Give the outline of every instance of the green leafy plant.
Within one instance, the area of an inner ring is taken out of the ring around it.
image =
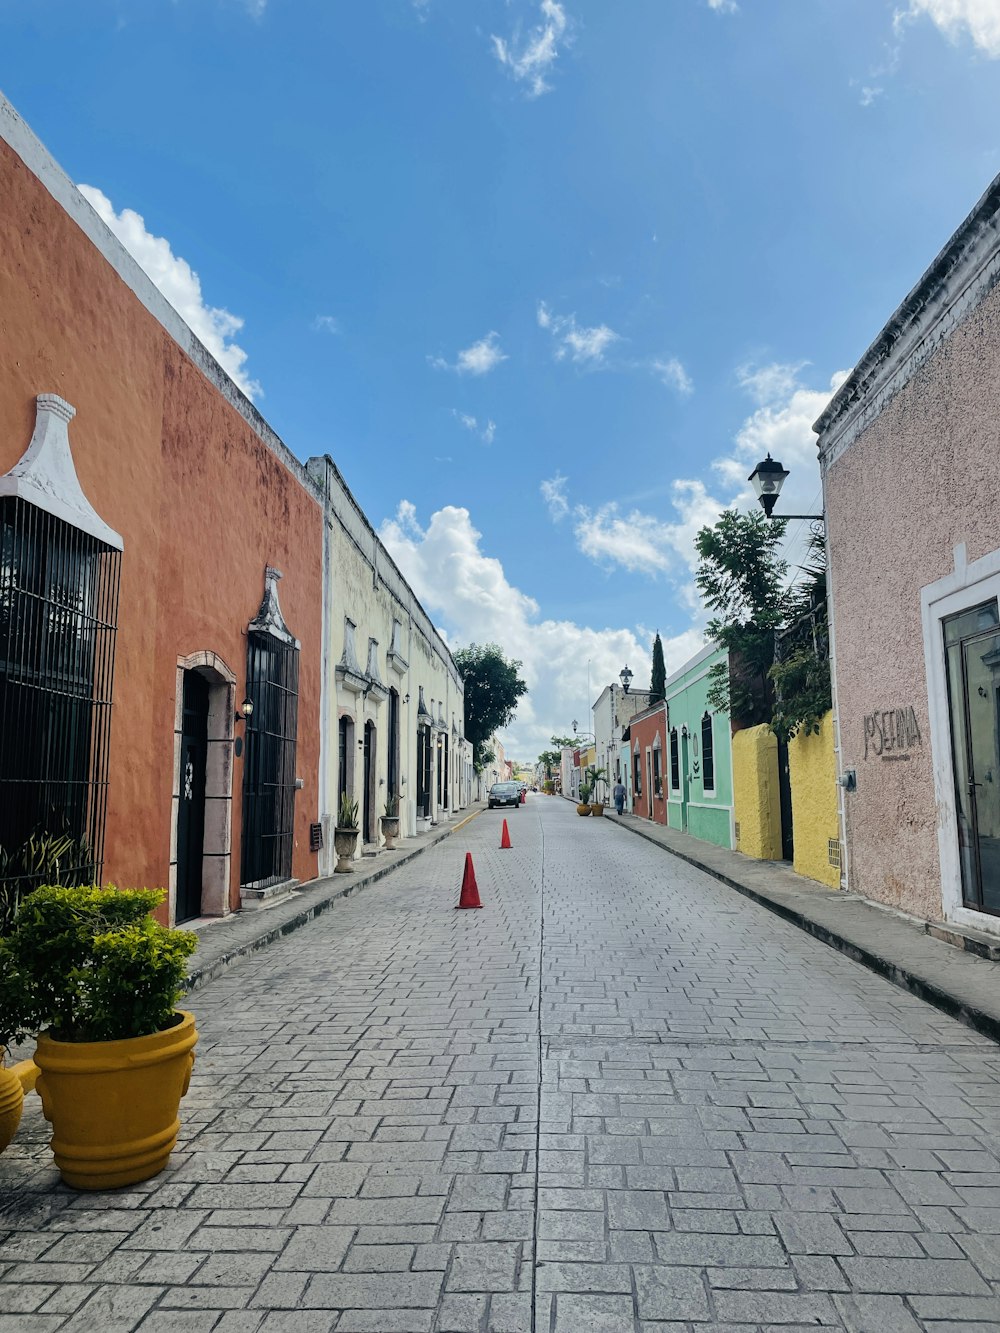
[[[186,974],[186,961],[197,946],[197,937],[191,932],[170,929],[157,923],[149,914],[166,896],[159,890],[116,890],[112,888],[41,886],[23,902],[13,931],[0,941],[0,1044],[8,1045],[46,1029],[58,1040],[77,1042],[114,1040],[148,1035],[171,1026]]]
[[[359,806],[357,801],[351,801],[349,794],[345,792],[341,795],[338,812],[337,828],[348,830],[357,830]]]
[[[519,661],[506,659],[500,646],[494,643],[483,645],[473,643],[454,652],[453,657],[463,681],[465,705],[465,736],[473,745],[473,764],[476,772],[481,773],[494,757],[489,742],[494,733],[507,726],[513,718],[518,701],[527,691],[527,685],[518,674],[523,664]]]
[[[7,934],[13,927],[20,904],[26,896],[43,884],[75,885],[91,881],[94,872],[93,859],[86,839],[76,839],[68,833],[51,833],[35,830],[20,848],[11,850],[0,847],[0,936]]]
[[[652,704],[663,701],[665,697],[666,672],[661,638],[657,630],[652,647],[651,676],[651,682],[648,702]]]
[[[585,774],[590,792],[594,795],[595,800],[598,799],[597,794],[598,783],[607,783],[607,768],[591,765],[586,768]]]
[[[399,796],[396,794],[389,794],[386,799],[385,806],[385,817],[391,819],[399,818]]]
[[[580,804],[585,804],[589,803],[591,792],[591,786],[584,782],[579,786],[579,800]]]

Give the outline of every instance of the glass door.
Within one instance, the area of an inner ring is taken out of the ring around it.
[[[946,619],[944,626],[960,856],[964,905],[974,910],[1000,915],[1000,622],[996,599]]]

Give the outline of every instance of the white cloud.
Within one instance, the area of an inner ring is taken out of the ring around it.
[[[885,90],[879,86],[867,86],[862,86],[859,102],[862,107],[868,107],[874,104],[877,99],[884,94]]]
[[[475,416],[452,409],[452,414],[466,430],[478,436],[485,444],[489,445],[493,443],[496,432],[496,424],[492,419],[488,419],[482,426]]]
[[[325,332],[336,335],[342,333],[338,319],[332,315],[324,314],[320,314],[315,316],[312,322],[312,327],[314,331],[318,331]]]
[[[596,629],[567,620],[542,619],[537,601],[509,583],[500,561],[483,553],[480,536],[467,509],[447,506],[433,514],[425,530],[419,526],[414,506],[404,499],[394,518],[382,524],[379,534],[426,608],[441,621],[450,644],[499,642],[506,656],[521,660],[529,692],[519,703],[516,719],[505,736],[509,755],[531,760],[548,745],[551,734],[567,734],[573,717],[586,719],[590,704],[628,661],[637,674],[637,684],[647,677],[652,638],[637,627]],[[668,672],[683,664],[702,644],[702,634],[690,628],[676,636],[663,638]],[[587,698],[588,662],[591,694]]]
[[[798,514],[818,512],[821,490],[815,437],[811,426],[846,376],[846,371],[833,376],[827,389],[815,390],[800,382],[801,365],[776,364],[740,367],[737,377],[757,406],[737,431],[731,450],[711,463],[715,481],[711,489],[701,479],[675,479],[670,497],[676,515],[669,521],[634,507],[626,512],[612,502],[594,510],[582,505],[574,506],[574,532],[579,550],[600,566],[671,579],[683,601],[695,612],[700,605],[691,578],[698,561],[693,543],[700,528],[714,523],[725,507],[753,508],[758,504],[747,476],[768,452],[783,463],[790,475],[782,492],[779,511]],[[794,524],[789,528],[788,557],[795,563],[807,535],[804,524]]]
[[[556,0],[541,0],[540,9],[541,22],[524,36],[517,29],[510,41],[492,34],[491,40],[495,57],[515,81],[522,82],[526,85],[529,96],[536,97],[552,89],[547,77],[559,55],[560,47],[568,38],[568,21],[564,6]]]
[[[548,508],[551,519],[556,523],[569,513],[569,506],[566,496],[566,487],[568,478],[557,472],[552,478],[542,481],[539,488]]]
[[[654,359],[651,364],[652,369],[667,387],[674,389],[680,396],[685,397],[690,396],[694,390],[694,385],[692,379],[679,359],[675,357],[664,359]]]
[[[243,0],[244,5],[251,17],[259,20],[263,15],[267,6],[268,0]]]
[[[678,515],[673,521],[665,521],[634,508],[624,514],[616,503],[608,503],[594,512],[582,504],[574,508],[575,534],[579,549],[596,563],[608,568],[618,565],[631,572],[673,575],[685,599],[694,605],[684,583],[697,563],[693,540],[701,527],[715,522],[726,503],[709,494],[703,482],[696,480],[676,480],[672,487],[672,503]]]
[[[735,0],[707,0],[708,7],[716,12],[725,13],[733,13],[737,12],[739,7]]]
[[[458,352],[456,361],[453,365],[440,357],[429,358],[430,364],[436,369],[452,370],[460,374],[469,374],[477,376],[487,374],[508,357],[500,348],[498,332],[491,331],[483,338],[474,343],[469,347]]]
[[[798,386],[798,377],[806,362],[793,364],[775,363],[759,366],[749,363],[745,363],[737,368],[736,377],[739,384],[759,405],[771,404],[792,394]]]
[[[953,42],[957,42],[966,34],[974,45],[991,58],[1000,58],[1000,4],[995,0],[910,0],[908,9],[896,12],[897,27],[906,21],[926,16]]]
[[[127,207],[117,214],[111,202],[99,189],[83,184],[78,187],[80,192],[194,333],[247,396],[252,399],[263,394],[260,385],[246,374],[247,353],[231,339],[243,326],[244,320],[223,308],[210,307],[204,301],[199,277],[184,259],[174,255],[168,241],[149,232],[142,217]]]
[[[575,314],[565,315],[555,315],[543,301],[537,306],[537,321],[539,326],[551,333],[556,342],[555,357],[560,361],[568,356],[576,363],[599,365],[604,363],[605,353],[612,344],[620,340],[620,335],[604,324],[593,327],[578,326]]]

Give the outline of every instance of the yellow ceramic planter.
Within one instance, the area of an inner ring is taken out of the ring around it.
[[[51,1147],[65,1183],[82,1190],[114,1189],[150,1178],[164,1169],[179,1132],[178,1104],[188,1089],[197,1039],[194,1015],[181,1011],[178,1022],[169,1029],[143,1037],[113,1041],[82,1043],[61,1042],[44,1033],[39,1036],[34,1060],[41,1072],[36,1087],[42,1101],[43,1112],[54,1128]]]
[[[576,809],[579,816],[590,816],[591,810],[589,803],[582,803],[582,802],[577,805]]]
[[[15,1070],[0,1065],[0,1153],[4,1150],[13,1139],[20,1121],[23,1107],[24,1093],[21,1080]],[[2,1048],[0,1048],[0,1059],[2,1059]]]

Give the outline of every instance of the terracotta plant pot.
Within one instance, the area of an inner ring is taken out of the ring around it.
[[[334,835],[335,848],[338,858],[335,868],[335,873],[351,873],[353,869],[353,858],[359,834],[359,829],[351,829],[336,827]]]
[[[179,1132],[179,1102],[188,1090],[198,1035],[193,1014],[181,1011],[173,1027],[147,1036],[119,1040],[74,1043],[56,1040],[46,1033],[39,1035],[34,1059],[41,1072],[36,1085],[44,1113],[54,1129],[50,1146],[65,1183],[80,1190],[114,1189],[151,1178],[164,1169]]]
[[[18,1127],[22,1114],[24,1095],[22,1084],[20,1079],[13,1069],[0,1066],[0,1153],[4,1150],[12,1140]],[[0,1059],[2,1059],[2,1048],[0,1048]]]
[[[577,814],[581,816],[589,816],[591,813],[591,806],[587,803],[579,803],[576,807]]]
[[[596,817],[602,817],[604,813],[604,804],[592,802],[590,805],[591,814]]]
[[[395,839],[399,836],[400,820],[398,816],[382,816],[380,820],[382,833],[385,840],[385,850],[395,850]]]

